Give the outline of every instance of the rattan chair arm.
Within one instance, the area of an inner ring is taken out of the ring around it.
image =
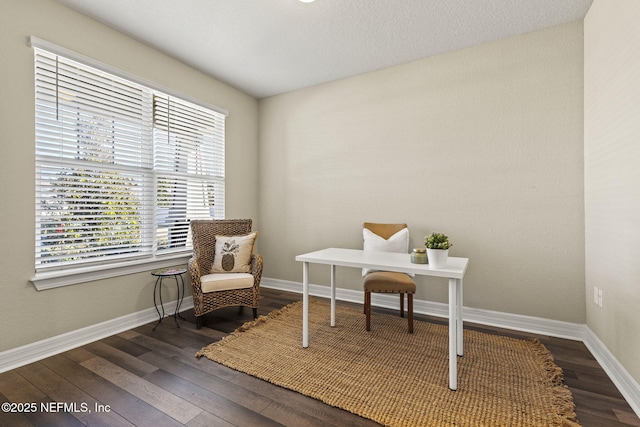
[[[254,286],[259,286],[262,274],[263,266],[263,260],[261,255],[257,254],[252,254],[250,268],[251,266],[251,273],[254,277]]]
[[[189,259],[187,264],[194,297],[202,294],[201,285],[201,273],[199,264],[196,254]]]

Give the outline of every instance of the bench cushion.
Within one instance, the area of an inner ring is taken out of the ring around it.
[[[377,271],[366,275],[363,281],[364,290],[366,291],[380,293],[415,293],[416,289],[416,284],[407,274],[396,272],[391,272]]]
[[[201,288],[203,293],[205,293],[225,290],[251,288],[254,284],[254,277],[248,273],[213,273],[201,277]]]

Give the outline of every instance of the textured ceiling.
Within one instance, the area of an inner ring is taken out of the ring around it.
[[[253,96],[261,98],[400,64],[483,43],[583,19],[593,0],[317,0],[311,4],[292,0],[56,0],[68,6]]]

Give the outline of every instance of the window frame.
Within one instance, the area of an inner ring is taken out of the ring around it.
[[[30,280],[37,290],[42,290],[125,275],[149,271],[153,269],[184,264],[191,255],[191,250],[188,246],[181,250],[167,252],[163,254],[158,254],[154,246],[150,255],[128,259],[91,262],[82,262],[72,266],[53,266],[49,268],[37,269],[34,276]],[[202,101],[157,84],[80,54],[41,39],[31,36],[29,40],[29,45],[34,48],[40,49],[93,68],[144,87],[152,91],[214,112],[223,115],[222,122],[229,115],[228,111],[220,107]],[[224,186],[224,129],[223,129],[222,182]],[[38,206],[35,206],[35,213],[39,212]],[[158,227],[154,220],[153,228]],[[224,195],[224,187],[221,194]]]

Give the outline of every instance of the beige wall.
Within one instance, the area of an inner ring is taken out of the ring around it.
[[[126,37],[51,0],[1,0],[0,5],[0,138],[0,237],[0,312],[3,318],[0,333],[0,351],[6,350],[142,310],[153,306],[153,283],[151,274],[143,273],[39,292],[28,282],[34,272],[34,202],[34,114],[33,51],[27,44],[28,36],[34,35],[185,94],[222,107],[230,111],[227,121],[227,166],[226,204],[228,217],[251,217],[257,220],[258,209],[257,198],[257,100],[246,95]]]
[[[604,343],[636,381],[640,382],[640,146],[640,29],[640,3],[636,0],[596,0],[585,18],[585,198],[586,226],[586,291],[587,325]],[[603,290],[603,308],[593,304],[593,286]]]
[[[582,24],[578,22],[479,46],[266,99],[260,101],[260,207],[261,231],[261,254],[265,257],[265,277],[300,282],[302,266],[294,261],[295,255],[329,246],[362,247],[361,225],[365,221],[408,223],[413,247],[423,245],[423,237],[431,231],[447,232],[454,244],[450,255],[468,257],[471,261],[465,281],[464,306],[580,323],[585,323],[583,177],[583,45]],[[446,302],[446,284],[436,279],[419,278],[419,290],[416,298]],[[359,271],[338,268],[338,287],[361,289]],[[311,269],[311,283],[328,285],[328,269],[319,267]]]

